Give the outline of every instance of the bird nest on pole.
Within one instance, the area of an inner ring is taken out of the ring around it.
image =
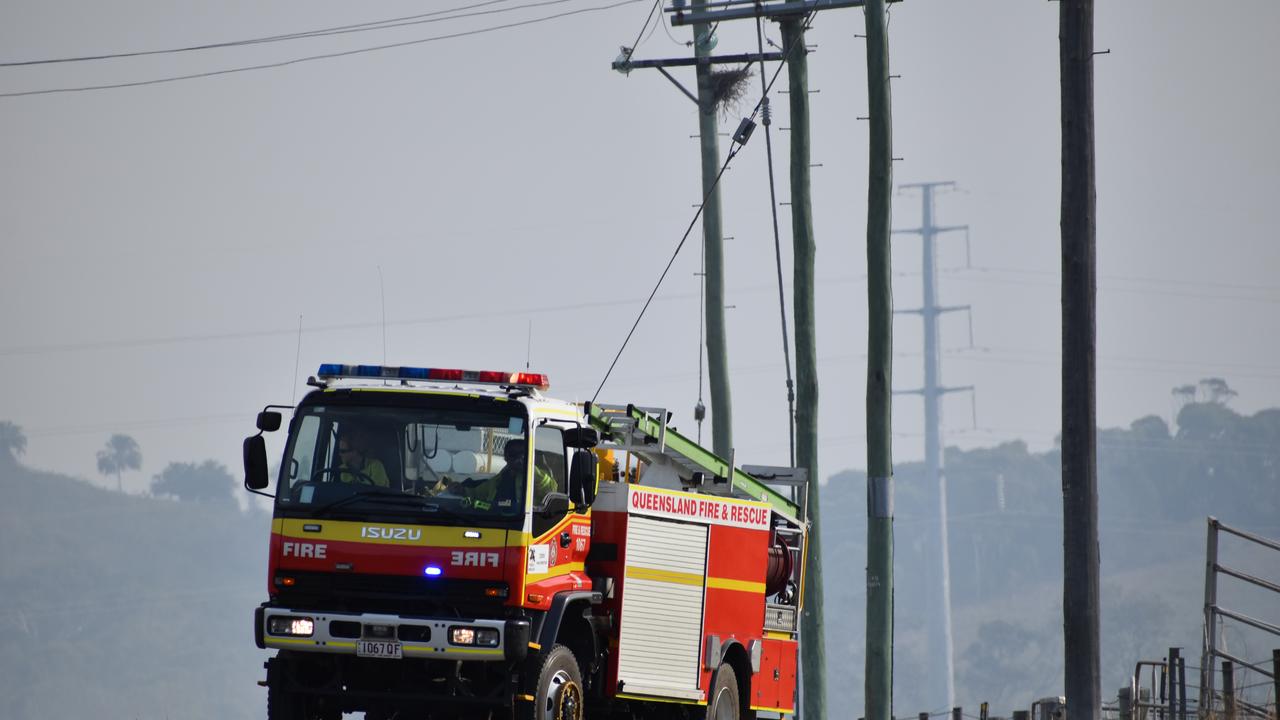
[[[737,68],[722,70],[712,70],[709,74],[709,87],[711,91],[713,104],[722,114],[727,114],[731,107],[735,107],[747,92],[748,82],[752,75],[749,64]]]

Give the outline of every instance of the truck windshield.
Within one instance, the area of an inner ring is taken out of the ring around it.
[[[468,410],[338,404],[301,407],[292,423],[288,447],[280,472],[277,506],[310,515],[409,516],[433,522],[482,522],[486,519],[509,519],[523,514],[529,438],[525,418]]]

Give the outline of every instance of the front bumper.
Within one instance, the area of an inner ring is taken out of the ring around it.
[[[399,641],[405,658],[462,660],[467,661],[505,661],[522,659],[527,655],[530,636],[530,622],[525,619],[480,619],[425,617],[375,613],[327,612],[303,611],[264,605],[257,608],[255,614],[255,637],[258,647],[306,652],[356,655],[359,640]],[[459,626],[497,630],[499,644],[494,647],[459,646],[450,642],[450,629]],[[314,622],[314,631],[310,636],[300,637],[269,633],[271,619],[277,617],[291,618],[306,617]]]

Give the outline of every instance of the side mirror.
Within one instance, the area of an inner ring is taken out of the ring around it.
[[[265,439],[260,435],[253,435],[245,439],[243,445],[243,459],[245,476],[244,485],[248,490],[261,490],[267,487],[269,481],[268,472]],[[280,414],[276,414],[278,420]]]
[[[578,450],[574,452],[572,466],[569,477],[569,497],[581,508],[589,507],[594,501],[597,488],[597,456],[591,450]]]
[[[569,511],[571,504],[569,496],[563,493],[553,492],[546,495],[539,510],[539,514],[545,517],[552,517],[565,514]]]
[[[274,432],[280,428],[282,419],[281,413],[274,411],[265,410],[257,414],[256,426],[260,431],[267,432]]]
[[[588,449],[596,447],[599,442],[599,434],[594,428],[586,427],[576,427],[564,431],[564,437],[566,446],[573,448],[579,448]]]

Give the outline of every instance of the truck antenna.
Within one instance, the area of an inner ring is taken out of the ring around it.
[[[295,371],[293,381],[291,387],[291,402],[296,405],[297,380],[300,363],[300,353],[302,338],[302,331],[303,315],[299,313],[298,324],[298,329],[296,350],[295,359]]]
[[[387,359],[386,324],[385,299],[385,288],[381,266],[379,264],[377,268],[379,276],[380,290],[381,312],[382,344],[382,364],[386,367]]]
[[[532,322],[531,317],[528,321],[527,343],[526,354],[526,370],[530,370],[531,354]]]

